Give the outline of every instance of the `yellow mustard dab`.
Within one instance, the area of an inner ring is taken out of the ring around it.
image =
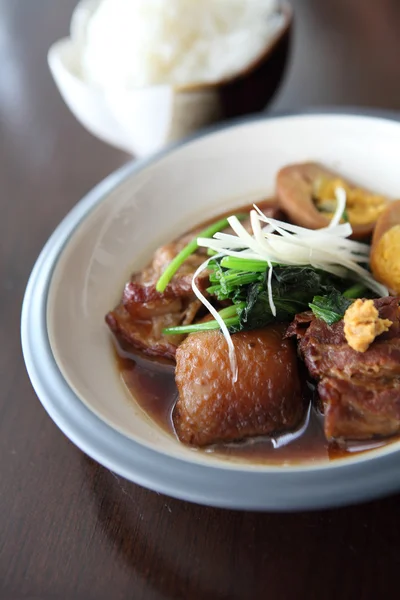
[[[314,189],[314,199],[317,209],[327,213],[326,215],[329,219],[333,216],[336,205],[335,196],[335,191],[337,187],[342,187],[346,193],[346,212],[347,220],[353,225],[366,225],[370,223],[374,223],[387,207],[387,199],[381,196],[368,193],[362,189],[350,186],[340,178],[320,178],[315,182]]]
[[[346,311],[344,317],[344,333],[347,341],[350,347],[359,352],[365,352],[369,347],[376,337],[389,330],[393,323],[388,319],[381,319],[377,310],[372,300],[367,300],[357,299]]]

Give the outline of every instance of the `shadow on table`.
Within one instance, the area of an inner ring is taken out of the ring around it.
[[[395,576],[400,566],[398,551],[397,534],[400,525],[399,496],[362,505],[325,511],[294,513],[254,513],[210,508],[172,499],[137,486],[100,467],[86,456],[83,462],[89,472],[87,478],[98,513],[99,524],[120,556],[149,587],[166,597],[198,599],[210,598],[217,600],[262,596],[268,588],[276,600],[292,598],[294,590],[298,589],[298,598],[306,594],[312,597],[337,598],[342,589],[346,591],[346,597],[362,597],[364,588],[368,598],[374,593],[389,592],[390,577]]]

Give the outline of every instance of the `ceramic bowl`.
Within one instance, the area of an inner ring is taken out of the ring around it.
[[[172,496],[210,505],[245,509],[282,510],[307,509],[345,504],[385,494],[400,488],[400,443],[396,442],[375,450],[343,459],[312,461],[302,464],[254,464],[188,448],[150,419],[123,387],[115,361],[109,332],[104,322],[105,313],[116,304],[129,274],[145,265],[155,248],[208,218],[273,193],[276,171],[286,163],[310,160],[318,160],[379,193],[394,197],[399,193],[398,158],[400,151],[400,122],[377,117],[335,114],[314,114],[250,120],[197,137],[145,161],[129,164],[112,175],[81,200],[55,231],[39,257],[28,284],[22,312],[22,344],[27,368],[34,387],[44,407],[63,432],[82,450],[108,468],[132,481]]]
[[[114,146],[137,156],[145,156],[158,150],[170,142],[174,142],[203,127],[213,123],[262,110],[275,92],[282,77],[287,58],[292,18],[292,9],[286,1],[282,1],[280,10],[274,21],[275,32],[261,56],[235,77],[209,84],[178,87],[163,85],[133,90],[110,90],[106,93],[86,83],[80,76],[80,51],[79,32],[96,6],[99,0],[85,0],[78,5],[71,24],[72,35],[55,43],[49,50],[48,61],[53,78],[65,102],[79,122],[95,136]]]

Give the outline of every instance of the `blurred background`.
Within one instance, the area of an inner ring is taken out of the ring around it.
[[[1,197],[3,211],[12,206],[14,216],[10,215],[8,222],[2,221],[3,261],[9,251],[13,257],[10,278],[15,276],[15,255],[24,251],[33,258],[20,268],[26,278],[35,256],[54,227],[74,203],[99,180],[127,160],[128,156],[97,140],[79,124],[65,104],[52,79],[47,63],[47,53],[53,43],[69,34],[70,21],[77,0],[0,0],[0,174],[3,192]],[[290,32],[290,48],[281,83],[266,107],[267,111],[277,111],[329,106],[372,107],[393,110],[400,109],[400,3],[396,0],[295,0],[291,3],[295,14]],[[8,238],[31,220],[32,236],[18,241]],[[35,218],[39,202],[42,219]]]
[[[399,48],[400,4],[395,0],[323,0],[293,0],[294,23],[290,33],[290,51],[282,82],[268,105],[268,110],[289,110],[307,107],[342,105],[374,107],[397,110],[400,106],[400,76]],[[47,52],[51,44],[68,34],[71,16],[77,2],[73,0],[0,0],[0,143],[3,156],[7,147],[7,162],[14,156],[27,167],[26,176],[45,170],[48,186],[53,175],[46,170],[47,163],[55,153],[70,157],[63,165],[64,177],[69,178],[68,170],[77,176],[76,165],[81,165],[86,153],[96,149],[99,161],[106,160],[110,170],[123,159],[97,144],[82,131],[65,106],[51,78],[47,65]],[[74,148],[78,137],[80,149]],[[55,161],[53,169],[59,164]]]

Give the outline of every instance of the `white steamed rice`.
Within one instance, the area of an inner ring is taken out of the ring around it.
[[[280,26],[281,18],[277,11],[277,0],[101,0],[81,33],[81,75],[87,82],[106,90],[118,88],[128,89],[160,84],[184,85],[214,81],[233,75],[252,63],[262,53],[270,38]]]

